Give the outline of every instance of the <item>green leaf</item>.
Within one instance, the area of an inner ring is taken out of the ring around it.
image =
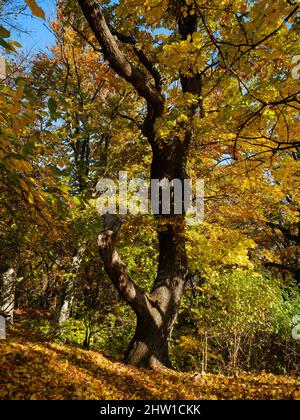
[[[52,119],[55,119],[56,117],[57,104],[55,100],[51,97],[50,97],[48,101],[48,106],[50,113]]]
[[[77,197],[73,197],[73,202],[74,202],[76,206],[81,206],[81,204],[82,204],[80,199]]]
[[[26,5],[27,4],[31,11],[33,15],[40,18],[45,20],[45,14],[42,8],[40,8],[37,4],[35,0],[25,0]]]
[[[0,46],[1,46],[10,51],[15,51],[14,47],[6,42],[4,39],[0,38]]]
[[[10,31],[9,31],[2,26],[0,24],[0,37],[1,37],[5,38],[10,37]]]

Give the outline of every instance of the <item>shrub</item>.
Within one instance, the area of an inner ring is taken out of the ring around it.
[[[296,286],[282,287],[278,281],[260,272],[238,270],[221,274],[215,274],[202,288],[198,288],[196,299],[187,292],[179,318],[177,334],[174,342],[172,358],[176,366],[181,369],[196,369],[217,371],[254,370],[262,369],[279,373],[284,373],[300,369],[300,343],[291,337],[292,325],[292,319],[295,314],[300,313],[300,300]]]

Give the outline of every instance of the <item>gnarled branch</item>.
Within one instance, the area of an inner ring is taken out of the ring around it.
[[[124,263],[115,248],[115,245],[118,232],[121,226],[121,222],[118,216],[110,214],[104,215],[105,228],[98,237],[98,241],[99,251],[105,266],[106,271],[118,292],[121,296],[133,309],[138,314],[140,314],[146,306],[145,297],[142,291],[133,283],[128,274]]]

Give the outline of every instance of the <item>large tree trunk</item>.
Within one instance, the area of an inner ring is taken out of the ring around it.
[[[169,355],[169,343],[177,316],[186,276],[187,270],[187,264],[184,241],[175,231],[171,229],[159,234],[159,261],[158,274],[153,288],[150,294],[146,294],[146,307],[142,314],[137,314],[137,323],[135,335],[129,347],[125,357],[126,362],[139,367],[150,367],[155,368],[163,365],[170,366]]]
[[[147,367],[157,367],[163,365],[170,366],[169,355],[169,343],[177,316],[187,273],[187,260],[185,247],[184,228],[185,227],[183,193],[182,197],[182,215],[174,215],[174,194],[170,198],[170,215],[161,215],[161,190],[159,214],[155,216],[158,222],[159,262],[157,276],[150,294],[146,294],[147,306],[142,314],[137,316],[137,323],[135,335],[126,353],[125,360],[132,365]],[[157,179],[161,180],[165,178],[169,181],[175,179],[184,180],[186,173],[186,144],[175,138],[171,145],[158,148],[153,141],[153,156],[151,168],[151,179]]]
[[[187,271],[184,231],[184,213],[176,216],[171,202],[171,214],[167,216],[160,214],[156,216],[158,223],[159,261],[157,277],[151,292],[144,294],[131,280],[115,248],[116,237],[121,223],[115,215],[105,215],[105,230],[99,235],[98,242],[99,248],[107,273],[121,296],[126,300],[136,313],[137,323],[135,335],[126,354],[126,361],[136,366],[155,367],[168,364],[168,346],[178,311]],[[199,73],[189,75],[180,74],[182,93],[194,95],[196,99],[187,111],[191,120],[185,130],[184,139],[174,138],[160,139],[156,131],[157,120],[164,117],[165,97],[162,90],[163,80],[157,68],[139,48],[135,38],[119,32],[106,23],[106,19],[96,0],[77,0],[83,13],[100,45],[105,58],[116,73],[135,88],[136,92],[147,101],[147,114],[140,128],[152,147],[153,157],[151,169],[151,179],[184,180],[187,154],[189,145],[193,138],[192,120],[194,116],[204,116],[202,104],[202,79]],[[169,9],[178,25],[178,32],[184,41],[197,30],[197,17],[193,10],[193,6],[175,1],[173,9]],[[131,45],[139,65],[134,64],[126,54],[126,49],[122,49],[122,43]],[[187,5],[187,15],[183,16],[181,6]]]
[[[120,294],[131,306],[135,311],[137,318],[136,332],[130,344],[125,357],[126,362],[138,367],[144,367],[157,368],[163,365],[170,365],[168,352],[171,335],[178,312],[181,297],[187,272],[187,261],[186,257],[184,239],[180,232],[176,232],[173,226],[159,233],[159,260],[158,273],[152,292],[143,294],[136,285],[132,282],[120,257],[115,249],[116,236],[121,224],[117,216],[113,215],[105,215],[106,228],[99,236],[98,241],[100,253],[104,262],[106,270]]]
[[[187,259],[185,247],[184,223],[184,206],[182,193],[182,215],[174,215],[174,195],[170,196],[170,215],[161,215],[161,204],[159,210],[159,214],[155,215],[158,223],[158,234],[159,258],[157,276],[152,289],[150,293],[142,294],[129,278],[124,264],[121,260],[114,247],[117,232],[120,227],[119,219],[112,215],[106,215],[105,219],[106,223],[105,231],[99,236],[99,249],[107,271],[119,292],[135,310],[137,317],[136,331],[125,356],[125,361],[130,364],[139,367],[157,368],[164,365],[170,366],[169,357],[169,343],[177,316],[187,273]],[[186,148],[180,140],[174,139],[173,146],[161,149],[153,148],[153,158],[151,170],[151,179],[161,180],[166,178],[170,181],[175,178],[183,181],[185,177]]]

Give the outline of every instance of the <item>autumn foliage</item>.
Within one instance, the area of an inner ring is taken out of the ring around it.
[[[299,38],[300,6],[298,1],[166,0],[59,0],[54,19],[46,24],[54,39],[48,50],[26,56],[15,31],[19,21],[34,18],[46,23],[47,10],[36,0],[0,1],[0,314],[7,323],[7,338],[0,341],[0,399],[299,399],[300,361],[300,122],[299,115],[300,45]],[[171,214],[142,214],[139,201],[137,214],[99,215],[98,199],[107,192],[97,189],[99,178],[119,182],[120,171],[129,180],[204,180],[204,221],[195,225],[188,224],[187,208],[178,215],[174,209],[175,197],[170,193]]]
[[[300,399],[300,383],[298,379],[272,375],[264,372],[257,374],[252,374],[241,372],[234,376],[229,376],[209,374],[175,372],[167,369],[157,372],[146,370],[138,370],[106,357],[98,352],[82,350],[72,346],[41,342],[31,335],[29,331],[22,331],[14,330],[9,336],[9,343],[1,343],[0,347],[1,374],[0,372],[1,384],[0,399],[23,399],[30,400],[47,399],[64,400],[115,399],[122,400],[131,399],[158,400],[193,399],[197,400],[208,399]]]

